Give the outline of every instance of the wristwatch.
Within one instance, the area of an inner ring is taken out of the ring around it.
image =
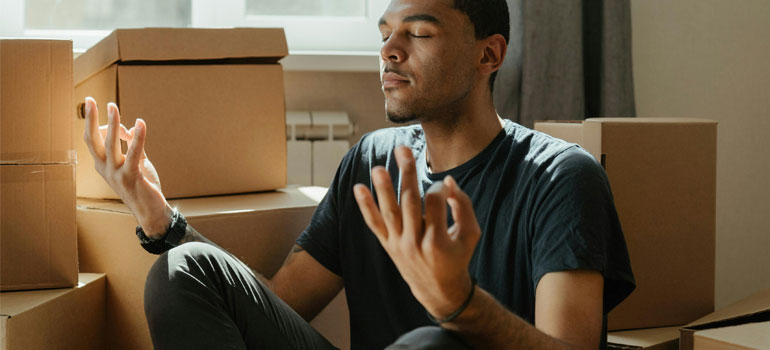
[[[158,238],[150,238],[146,236],[141,226],[136,226],[136,234],[139,239],[141,246],[150,253],[158,255],[179,245],[186,232],[187,222],[184,216],[175,208],[172,211],[171,223],[164,235]]]

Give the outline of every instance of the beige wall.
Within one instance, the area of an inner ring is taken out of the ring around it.
[[[633,53],[637,114],[644,117],[698,117],[719,120],[717,188],[716,307],[723,306],[770,284],[770,1],[764,0],[632,0]]]

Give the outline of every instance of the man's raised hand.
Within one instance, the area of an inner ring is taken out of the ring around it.
[[[435,183],[425,194],[425,213],[423,217],[416,172],[415,160],[409,148],[401,146],[396,148],[395,155],[401,174],[401,203],[399,207],[390,177],[386,169],[380,166],[373,167],[372,178],[379,202],[378,206],[367,186],[360,184],[354,185],[354,194],[365,221],[391,258],[418,301],[435,317],[443,318],[458,309],[468,296],[472,284],[468,270],[468,265],[481,234],[470,199],[459,187],[453,178],[447,176],[444,181]],[[446,203],[449,203],[455,223],[447,229]]]
[[[86,127],[84,131],[84,139],[94,160],[96,170],[119,196],[132,212],[149,237],[164,234],[170,222],[172,210],[161,192],[159,178],[152,164],[146,156],[144,149],[146,134],[146,125],[143,120],[137,119],[134,127],[129,130],[120,123],[120,117],[118,107],[113,103],[108,104],[107,108],[108,116],[108,125],[100,127],[98,123],[98,108],[93,98],[87,96],[85,104]],[[129,145],[127,154],[122,153],[120,140],[125,140]]]

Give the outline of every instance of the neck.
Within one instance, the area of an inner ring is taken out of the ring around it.
[[[425,135],[427,148],[427,156],[430,171],[434,173],[446,171],[456,167],[468,161],[481,152],[496,136],[502,128],[503,122],[496,112],[487,91],[486,97],[478,98],[468,96],[467,100],[448,111],[443,111],[442,113],[450,113],[454,115],[437,115],[421,123]]]

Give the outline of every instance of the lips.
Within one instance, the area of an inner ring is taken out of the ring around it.
[[[409,84],[410,80],[396,73],[388,72],[383,74],[381,78],[383,88],[389,88],[396,87]]]

